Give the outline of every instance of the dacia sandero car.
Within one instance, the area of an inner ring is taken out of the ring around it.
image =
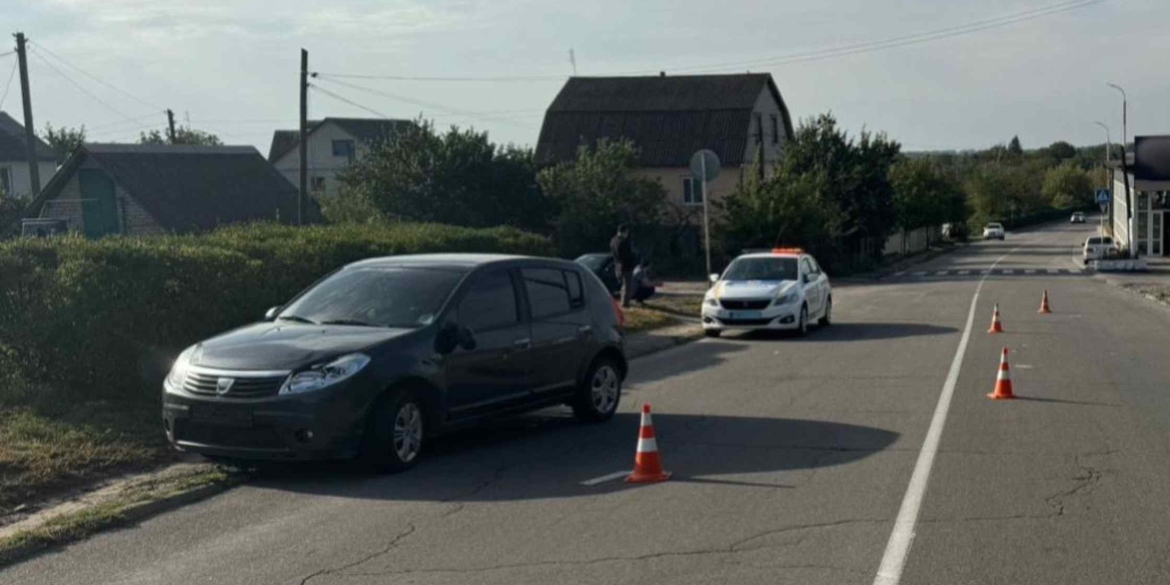
[[[830,325],[832,316],[832,292],[828,278],[814,258],[799,248],[778,248],[767,252],[743,254],[732,261],[722,275],[711,274],[712,286],[705,295],[701,311],[702,325],[707,336],[716,337],[726,330],[790,330],[802,335],[807,333],[810,319],[815,319],[823,326]]]
[[[183,351],[164,382],[163,416],[167,439],[178,449],[215,457],[277,460],[355,457],[377,470],[398,471],[414,465],[426,441],[437,434],[495,416],[568,403],[581,421],[608,421],[617,410],[627,369],[622,330],[623,315],[601,282],[583,266],[562,260],[469,254],[404,256],[370,259],[345,266],[317,282],[283,306],[271,309],[264,320],[203,341]]]

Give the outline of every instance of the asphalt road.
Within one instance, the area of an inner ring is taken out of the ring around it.
[[[402,475],[371,479],[325,464],[285,470],[201,503],[33,559],[0,573],[0,584],[187,583],[360,584],[733,583],[870,584],[893,555],[905,562],[883,582],[913,584],[1170,583],[1170,368],[1170,312],[1076,270],[1072,248],[1096,227],[1091,223],[1009,234],[1007,241],[976,244],[880,283],[843,285],[835,289],[835,324],[804,339],[748,335],[699,342],[634,362],[620,414],[604,426],[579,426],[564,411],[550,410],[441,440],[417,469]],[[586,487],[581,482],[631,467],[638,428],[637,408],[651,402],[663,461],[674,477],[667,483],[632,487],[617,480]],[[988,401],[1003,346],[1010,347],[1015,389],[1021,400]],[[993,302],[999,304],[1006,333],[986,335]],[[1035,313],[1044,289],[1050,293],[1053,315]],[[950,375],[952,394],[946,409],[937,409]],[[956,360],[970,313],[974,315],[968,342]],[[902,530],[902,556],[890,540]]]

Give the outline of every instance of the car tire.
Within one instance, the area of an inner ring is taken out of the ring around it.
[[[826,298],[826,305],[823,316],[819,319],[818,324],[821,327],[826,327],[831,325],[832,301],[831,296]]]
[[[581,422],[594,423],[603,422],[613,417],[620,403],[622,386],[622,377],[618,365],[612,358],[600,357],[591,366],[579,385],[577,395],[570,405],[576,418]]]
[[[704,336],[711,338],[718,338],[721,334],[721,330],[712,329],[704,330]]]
[[[802,305],[797,326],[796,333],[796,337],[805,337],[808,333],[808,310],[807,305]]]
[[[406,387],[385,394],[377,401],[369,414],[357,460],[361,467],[377,473],[395,473],[407,470],[417,464],[425,441],[426,433],[426,419],[424,406],[415,392]]]

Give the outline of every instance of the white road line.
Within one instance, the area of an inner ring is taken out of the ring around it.
[[[925,271],[917,271],[913,273],[913,276],[923,276],[927,274],[927,272]]]
[[[980,274],[985,275],[990,275],[992,271],[990,270],[982,270],[981,269]]]
[[[970,273],[970,270],[961,270],[957,272],[957,274],[962,276],[971,274]]]
[[[986,280],[985,276],[979,282],[971,301],[964,330],[945,381],[928,430],[918,457],[879,568],[873,585],[899,585],[904,567],[913,539],[917,519],[925,494],[950,405],[972,329],[979,295]],[[1019,246],[998,259],[990,266],[992,270],[1003,260],[1023,246]]]
[[[949,271],[945,270],[941,270],[936,273],[936,276],[943,276],[947,275]]]
[[[630,472],[628,471],[620,471],[598,477],[581,482],[580,485],[587,486],[593,486],[616,479],[627,476]]]
[[[1023,272],[1026,274],[1035,274],[1037,270],[1033,269],[1027,269]]]
[[[907,274],[907,271],[905,270],[897,272],[892,276],[896,277],[900,277],[903,276]]]
[[[1057,269],[1047,269],[1047,273],[1050,274],[1059,274],[1061,270]]]
[[[999,272],[1003,275],[1009,275],[1014,274],[1014,270],[1012,269],[1004,269]]]

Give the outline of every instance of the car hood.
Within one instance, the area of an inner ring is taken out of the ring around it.
[[[781,281],[722,281],[718,283],[713,293],[716,298],[729,300],[742,299],[759,299],[772,298],[785,292],[797,283],[792,280],[785,280]]]
[[[195,365],[225,369],[279,370],[301,367],[343,354],[362,350],[386,341],[412,333],[415,329],[402,329],[287,323],[258,323],[229,332],[202,342],[202,356]]]

